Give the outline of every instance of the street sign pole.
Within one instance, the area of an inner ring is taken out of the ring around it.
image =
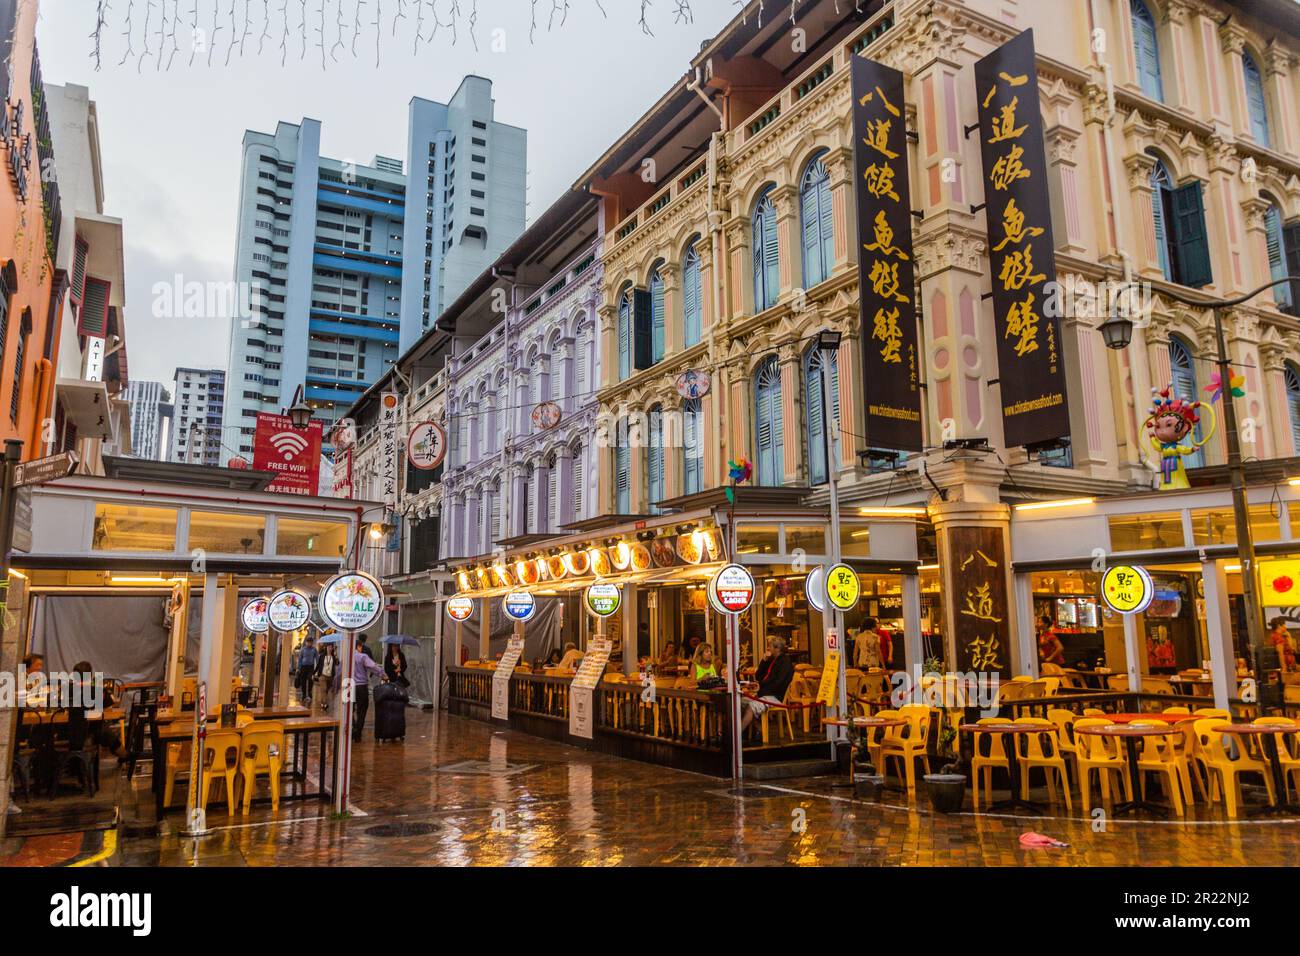
[[[823,353],[824,359],[820,376],[827,475],[829,483],[830,533],[830,561],[832,567],[841,564],[841,530],[837,480],[838,422],[834,414],[829,387],[830,354]],[[825,619],[828,624],[825,637],[825,653],[829,655],[831,629],[835,632],[841,659],[837,671],[837,714],[842,719],[848,720],[846,678],[846,669],[851,663],[847,658],[847,636],[844,631],[844,614],[827,598]],[[832,741],[846,739],[847,727],[827,727],[828,739]]]

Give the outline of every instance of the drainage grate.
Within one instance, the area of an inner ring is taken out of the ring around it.
[[[733,798],[750,799],[769,799],[789,795],[777,790],[759,786],[740,786],[742,787],[723,790],[709,791],[715,795]]]
[[[536,768],[537,764],[496,763],[491,761],[469,760],[441,766],[434,769],[439,773],[480,775],[495,776],[510,776],[526,772]]]
[[[439,832],[440,826],[430,823],[389,823],[372,826],[363,831],[366,835],[383,838],[390,838],[424,836]]]

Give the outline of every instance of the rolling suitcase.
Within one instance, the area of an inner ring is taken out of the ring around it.
[[[406,729],[406,716],[405,712],[409,699],[407,691],[398,684],[386,683],[373,688],[372,697],[375,710],[375,737],[376,741],[397,740],[404,740]]]

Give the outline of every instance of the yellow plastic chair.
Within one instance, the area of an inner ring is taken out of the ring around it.
[[[983,732],[972,733],[972,746],[973,756],[971,762],[972,793],[974,809],[979,810],[981,786],[981,778],[984,789],[988,791],[990,804],[992,801],[992,770],[998,768],[1009,771],[1009,758],[1005,748],[1006,734]],[[976,723],[981,725],[1008,723],[1005,718],[981,718]],[[981,745],[983,741],[987,741],[987,753],[981,753]]]
[[[932,716],[930,707],[919,704],[909,704],[899,709],[898,716],[908,719],[908,724],[890,728],[881,744],[880,753],[883,763],[880,769],[884,773],[884,766],[891,758],[901,761],[900,778],[906,778],[909,799],[915,797],[915,763],[918,758],[923,761],[926,772],[930,772],[928,745]]]
[[[1038,683],[1042,684],[1044,688],[1044,692],[1042,696],[1053,696],[1058,693],[1062,683],[1062,679],[1058,676],[1044,676]]]
[[[797,696],[792,696],[796,682],[792,681],[787,688],[782,704],[778,705],[767,702],[767,707],[760,716],[761,739],[765,746],[769,743],[770,737],[769,718],[772,714],[774,707],[778,712],[778,731],[780,727],[780,718],[784,718],[786,730],[792,742],[795,738],[789,704],[797,701]]]
[[[1271,774],[1263,762],[1252,757],[1240,748],[1235,748],[1235,757],[1224,739],[1226,735],[1213,729],[1223,722],[1223,718],[1203,718],[1195,721],[1195,732],[1197,737],[1202,761],[1209,775],[1212,800],[1217,800],[1221,783],[1225,806],[1229,817],[1238,818],[1241,800],[1240,775],[1244,773],[1259,773],[1264,779],[1271,802],[1277,802]]]
[[[242,814],[248,815],[258,774],[269,776],[273,812],[278,811],[280,775],[285,747],[284,724],[278,720],[251,723],[241,730],[241,742],[243,755],[242,772],[244,785]]]
[[[1091,717],[1104,718],[1108,716],[1105,711],[1098,708],[1085,707],[1083,710],[1083,717]]]
[[[1162,779],[1162,785],[1176,813],[1181,816],[1185,814],[1184,793],[1190,794],[1190,784],[1185,754],[1179,753],[1175,738],[1172,734],[1166,737],[1153,736],[1140,739],[1141,747],[1138,764],[1139,783],[1144,793],[1146,789],[1146,778],[1148,774],[1155,774]],[[1177,734],[1178,728],[1172,727],[1164,721],[1135,721],[1129,726],[1152,726],[1169,729]]]
[[[1040,673],[1045,676],[1061,676],[1064,672],[1062,666],[1049,662],[1041,663],[1040,669]]]
[[[1110,726],[1110,720],[1100,717],[1083,717],[1074,722],[1076,757],[1083,812],[1088,815],[1093,807],[1090,797],[1090,779],[1093,772],[1098,774],[1102,800],[1110,800],[1110,773],[1116,775],[1128,800],[1132,800],[1132,788],[1126,770],[1126,763],[1121,753],[1118,739],[1082,733],[1083,728],[1098,726]]]
[[[1128,674],[1110,674],[1107,680],[1109,690],[1112,692],[1126,692],[1130,691]]]
[[[1163,709],[1162,713],[1170,715],[1190,715],[1191,712],[1188,706],[1182,705],[1184,706],[1171,706]]]
[[[998,699],[999,704],[1020,700],[1025,698],[1025,690],[1029,683],[1014,678],[1011,682],[999,682]]]
[[[1067,810],[1072,810],[1072,805],[1066,763],[1062,753],[1056,723],[1050,719],[1025,717],[1020,719],[1017,723],[1041,726],[1044,732],[1027,734],[1016,739],[1024,741],[1019,753],[1021,799],[1028,799],[1030,770],[1038,768],[1043,770],[1050,798],[1054,803],[1057,798],[1055,782],[1052,771],[1059,773]]]
[[[192,760],[192,744],[188,739],[177,742],[171,741],[163,743],[166,749],[165,768],[164,807],[171,807],[175,789],[175,781],[179,772],[183,770],[189,771]]]
[[[1294,786],[1298,795],[1300,792],[1300,738],[1296,734],[1278,735],[1276,740],[1280,762],[1283,770],[1283,777],[1287,792],[1284,796],[1289,797],[1290,789]],[[1300,733],[1300,723],[1293,719],[1282,717],[1256,718],[1255,723],[1283,723],[1297,728],[1297,733]]]
[[[1025,683],[1033,682],[1034,678],[1028,675],[1016,675],[1012,677],[1012,682]]]
[[[200,807],[206,809],[212,782],[219,777],[223,778],[225,783],[228,813],[234,815],[236,804],[236,783],[240,772],[241,734],[234,730],[217,730],[206,735],[204,746],[204,762],[201,776]]]
[[[1075,721],[1079,719],[1076,714],[1063,708],[1050,708],[1047,712],[1047,719],[1057,727],[1057,746],[1066,759],[1067,766],[1073,763],[1075,767],[1075,775],[1077,779],[1077,746],[1074,736],[1073,729]]]

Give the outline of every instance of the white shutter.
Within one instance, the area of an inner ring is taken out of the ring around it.
[[[555,530],[558,526],[558,503],[557,486],[558,464],[554,464],[548,469],[547,482],[547,512],[545,528],[539,529],[550,532]]]
[[[573,497],[573,521],[582,520],[585,516],[583,508],[584,490],[584,453],[582,448],[575,448],[572,453]]]
[[[577,403],[581,404],[586,401],[589,388],[590,335],[588,329],[584,328],[580,332],[575,347],[576,372],[575,377],[575,396]]]

